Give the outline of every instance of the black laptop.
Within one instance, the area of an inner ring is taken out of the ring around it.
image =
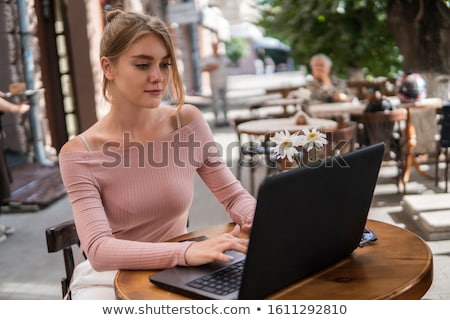
[[[384,151],[384,144],[380,143],[317,163],[313,166],[298,168],[267,177],[259,187],[255,216],[250,237],[247,255],[232,251],[227,252],[235,258],[230,264],[216,262],[197,267],[185,267],[179,266],[161,271],[150,277],[151,282],[163,288],[192,298],[203,299],[262,299],[349,256],[357,247],[361,240],[377,180]]]

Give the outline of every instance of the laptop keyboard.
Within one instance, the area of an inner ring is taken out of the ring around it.
[[[211,274],[206,275],[196,279],[187,283],[188,286],[199,289],[219,295],[224,296],[236,291],[239,290],[243,271],[245,259]]]

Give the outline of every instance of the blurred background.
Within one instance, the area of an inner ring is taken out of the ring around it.
[[[0,0],[0,91],[7,92],[10,83],[25,82],[27,89],[45,89],[33,95],[13,97],[13,101],[28,100],[33,108],[25,117],[14,114],[4,114],[2,120],[8,158],[11,166],[21,162],[47,163],[55,161],[59,150],[66,141],[90,126],[107,111],[107,105],[102,101],[100,90],[101,80],[98,63],[98,49],[104,23],[104,13],[114,6],[160,16],[170,27],[177,50],[188,97],[208,97],[210,92],[208,75],[200,69],[202,59],[211,54],[211,42],[224,41],[230,62],[229,73],[237,75],[288,72],[305,76],[309,71],[309,58],[318,51],[329,55],[333,62],[333,72],[349,81],[365,81],[381,77],[389,79],[395,78],[406,72],[418,72],[426,79],[428,95],[448,101],[448,80],[450,72],[450,43],[448,39],[450,20],[449,2],[441,0],[376,1],[290,0],[171,0],[95,0],[85,1],[63,0]],[[261,53],[275,62],[274,68],[257,70],[257,60],[261,58]]]

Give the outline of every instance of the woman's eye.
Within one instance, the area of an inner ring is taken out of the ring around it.
[[[161,68],[168,69],[171,65],[171,63],[163,63],[159,66],[161,66]]]
[[[147,69],[149,66],[149,64],[136,64],[136,67],[140,69]]]

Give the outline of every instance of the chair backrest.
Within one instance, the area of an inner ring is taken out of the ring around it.
[[[351,119],[362,124],[363,126],[363,138],[359,139],[367,141],[360,141],[361,144],[369,145],[381,142],[384,142],[386,146],[385,151],[385,159],[388,158],[391,150],[390,147],[392,143],[395,132],[399,132],[400,128],[400,123],[407,120],[407,111],[404,109],[396,109],[389,111],[365,112],[359,115],[352,115]]]
[[[395,82],[396,84],[396,79],[390,78],[388,79],[381,79],[374,81],[361,80],[353,81],[348,81],[347,84],[350,90],[354,91],[359,100],[363,100],[374,91],[376,90],[380,91],[381,94],[385,96],[394,96],[396,93],[395,88],[396,90]]]
[[[349,121],[340,125],[336,130],[330,131],[325,132],[328,142],[329,142],[326,146],[326,155],[329,156],[338,156],[336,155],[347,153],[355,149],[356,141],[357,123],[353,121]]]
[[[440,143],[441,147],[447,148],[450,147],[450,102],[447,102],[443,104],[441,111],[440,132]]]
[[[65,298],[69,290],[70,283],[75,266],[73,250],[73,246],[79,246],[79,240],[73,220],[69,220],[53,226],[48,227],[45,231],[48,252],[50,253],[62,251],[63,255],[66,275],[61,279],[62,293],[62,297]],[[70,292],[68,297],[70,300]]]

